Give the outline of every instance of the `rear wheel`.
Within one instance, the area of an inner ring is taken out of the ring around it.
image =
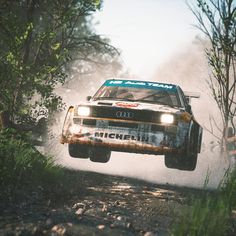
[[[106,163],[110,160],[111,152],[110,150],[103,148],[102,148],[95,147],[90,150],[90,160],[94,162]]]
[[[170,168],[182,170],[192,171],[196,168],[197,160],[197,154],[188,155],[186,154],[166,154],[165,157],[165,164],[167,168]]]
[[[179,162],[180,162],[178,154],[166,154],[165,157],[165,166],[168,168],[178,169],[178,168],[180,164]]]
[[[78,144],[68,144],[68,148],[69,154],[71,157],[78,158],[88,158],[89,156],[89,154],[88,147]]]

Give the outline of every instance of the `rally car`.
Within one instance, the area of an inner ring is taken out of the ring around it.
[[[111,79],[106,81],[92,97],[88,97],[86,102],[82,102],[75,106],[69,107],[64,123],[62,133],[61,143],[68,143],[68,149],[70,156],[78,158],[90,158],[91,161],[104,163],[108,162],[112,151],[165,155],[165,167],[191,171],[195,169],[197,161],[197,157],[201,150],[202,128],[197,122],[194,117],[189,102],[189,95],[186,95],[178,85],[164,83],[121,79]]]

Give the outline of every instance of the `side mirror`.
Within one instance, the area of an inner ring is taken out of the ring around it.
[[[188,104],[186,108],[186,111],[191,114],[192,114],[192,110],[191,105]]]
[[[91,101],[89,100],[93,97],[91,96],[87,96],[86,99],[87,101]]]
[[[190,103],[190,97],[186,97],[186,100],[189,105]]]

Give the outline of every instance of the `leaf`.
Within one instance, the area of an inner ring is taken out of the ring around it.
[[[59,49],[61,44],[60,43],[56,43],[50,47],[52,48],[50,49],[54,50],[58,50]],[[57,59],[58,59],[58,58],[57,57]]]
[[[101,2],[100,0],[95,0],[95,6],[98,7],[100,6]]]

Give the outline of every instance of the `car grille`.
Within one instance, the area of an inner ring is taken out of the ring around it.
[[[146,110],[139,110],[123,108],[112,107],[104,106],[100,107],[98,106],[91,106],[91,117],[96,118],[104,118],[120,120],[125,120],[142,122],[159,123],[160,123],[160,117],[163,112],[154,111]],[[174,125],[175,123],[176,125],[177,121],[175,118]]]
[[[165,130],[165,126],[157,125],[152,125],[151,127],[151,131],[154,132],[162,131],[163,133]]]

